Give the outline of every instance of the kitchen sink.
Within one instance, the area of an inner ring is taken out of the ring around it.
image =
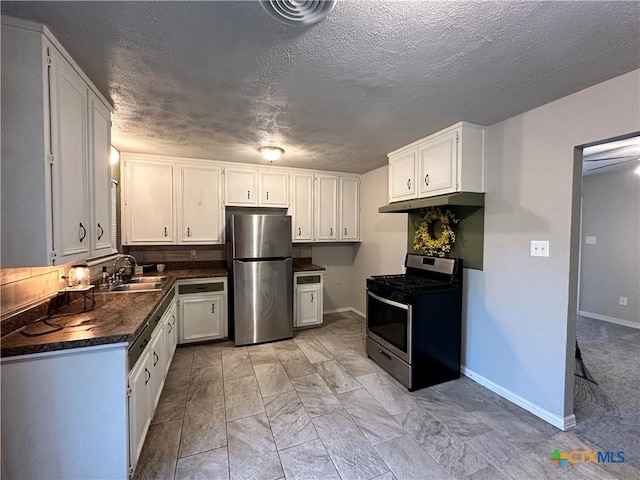
[[[140,276],[138,277],[132,277],[129,281],[124,283],[130,284],[135,283],[153,283],[164,282],[166,281],[168,277],[164,276]]]
[[[133,277],[125,283],[118,284],[103,292],[105,293],[139,292],[149,292],[162,290],[167,281],[168,277],[164,276],[145,276],[141,277]]]

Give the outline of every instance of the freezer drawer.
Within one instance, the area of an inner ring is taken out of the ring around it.
[[[233,260],[235,345],[238,346],[266,342],[293,337],[293,285],[292,260],[288,258],[283,260],[257,261]]]

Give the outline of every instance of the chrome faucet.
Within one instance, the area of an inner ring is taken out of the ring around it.
[[[135,257],[131,255],[126,254],[122,254],[117,256],[113,264],[112,268],[112,272],[110,278],[110,283],[115,285],[122,282],[122,276],[125,271],[125,267],[123,266],[118,269],[116,268],[120,260],[127,260],[131,261],[132,260],[134,264],[133,268],[138,265]]]

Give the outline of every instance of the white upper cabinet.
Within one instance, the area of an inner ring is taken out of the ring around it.
[[[338,193],[338,177],[330,175],[316,175],[316,194],[315,198],[316,214],[315,241],[337,241],[338,237],[337,231],[338,227],[337,217]]]
[[[339,208],[339,213],[340,223],[338,235],[340,241],[359,241],[359,223],[360,213],[359,190],[360,181],[359,178],[345,177],[340,177]]]
[[[391,202],[417,198],[416,177],[417,166],[416,159],[416,152],[412,150],[407,152],[402,152],[398,154],[389,154],[389,201]]]
[[[225,205],[232,206],[258,206],[258,174],[257,170],[253,168],[239,167],[225,167]]]
[[[110,236],[106,234],[97,241],[100,230],[93,221],[104,215],[104,205],[111,201],[108,188],[95,189],[96,157],[110,138],[110,110],[107,103],[47,28],[38,24],[2,17],[1,63],[2,103],[2,184],[1,267],[44,266],[83,260],[90,256],[110,253]]]
[[[124,168],[123,204],[124,219],[122,244],[144,244],[175,243],[175,233],[173,181],[174,164],[159,161],[149,160],[123,154],[122,168]]]
[[[232,206],[286,208],[292,217],[292,242],[360,242],[360,176],[352,174],[332,174],[299,169],[262,168],[196,159],[129,153],[123,152],[121,165],[122,171],[123,224],[122,245],[181,244],[201,245],[224,243],[225,207]]]
[[[418,149],[419,169],[420,173],[419,178],[419,197],[424,197],[433,194],[449,193],[455,191],[456,187],[457,169],[456,155],[457,137],[457,132],[449,132],[424,143]]]
[[[307,174],[295,172],[292,176],[292,204],[290,210],[292,218],[292,236],[293,242],[310,242],[314,240],[313,233],[313,215],[314,211],[313,206],[313,185],[314,179],[311,173]]]
[[[420,140],[389,154],[389,167],[390,171],[389,192],[390,202],[399,201],[417,197],[420,198],[463,191],[472,192],[484,192],[484,178],[486,127],[461,122],[435,134]],[[410,184],[416,190],[409,196],[408,182],[405,186],[407,195],[402,194],[402,183],[409,174],[411,159],[413,159],[413,168],[418,170],[416,181]]]
[[[178,166],[178,201],[179,211],[178,220],[179,242],[184,243],[204,244],[215,243],[223,243],[222,232],[222,225],[224,213],[222,204],[221,185],[222,168],[218,167],[206,166],[186,166]]]
[[[88,170],[87,148],[88,140],[88,112],[87,87],[82,79],[55,49],[51,48],[50,54],[52,69],[51,79],[52,113],[52,133],[54,157],[58,156],[57,168],[58,172],[55,192],[59,202],[57,207],[58,220],[53,226],[60,241],[57,250],[59,261],[71,260],[79,255],[89,256],[90,246],[89,221]]]
[[[110,199],[111,193],[110,136],[110,111],[94,94],[90,93],[89,100],[91,158],[90,165],[92,172],[91,177],[93,181],[92,188],[92,217],[91,256],[113,253],[116,246],[112,244],[112,208]]]
[[[122,243],[126,245],[147,244],[219,244],[224,242],[223,234],[224,208],[222,201],[222,167],[208,161],[123,153],[122,167],[124,171],[123,198],[123,234]]]
[[[269,207],[283,207],[285,208],[289,206],[289,174],[287,171],[275,170],[260,170],[259,175],[259,189],[260,193],[259,200],[259,205]]]

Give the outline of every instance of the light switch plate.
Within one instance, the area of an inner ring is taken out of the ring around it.
[[[597,239],[596,236],[586,236],[585,241],[586,244],[595,244],[597,243]]]
[[[549,241],[531,241],[531,251],[530,255],[532,256],[545,257],[549,257]]]

